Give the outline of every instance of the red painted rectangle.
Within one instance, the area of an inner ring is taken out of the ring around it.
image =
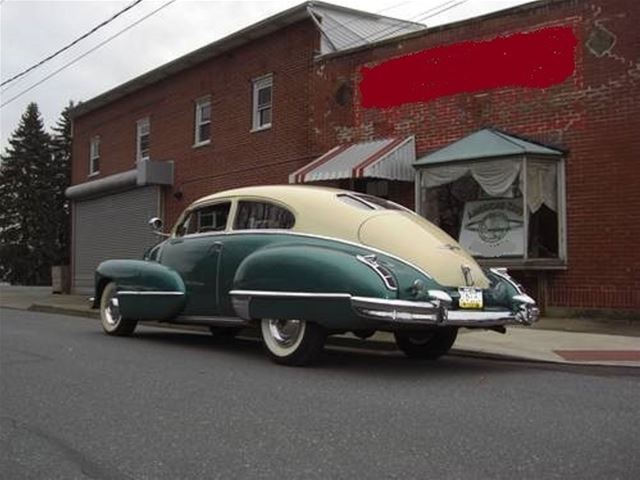
[[[360,89],[362,106],[366,108],[386,108],[409,103],[424,102],[444,96],[508,87],[544,88],[561,82],[573,74],[575,67],[575,52],[577,40],[572,27],[550,27],[531,32],[511,34],[484,41],[470,41],[428,49],[387,61],[373,67],[362,67]]]
[[[569,361],[640,361],[640,350],[553,350],[554,353]]]

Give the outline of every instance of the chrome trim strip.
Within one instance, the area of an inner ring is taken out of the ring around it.
[[[242,317],[249,320],[249,303],[252,297],[275,298],[303,298],[348,299],[357,315],[375,320],[397,324],[405,324],[429,326],[486,327],[508,325],[529,325],[538,320],[539,312],[535,306],[525,304],[518,312],[504,311],[449,310],[440,304],[438,300],[431,302],[353,296],[345,293],[329,293],[239,290],[233,290],[228,293],[236,300],[246,300],[246,304],[240,305],[244,311]],[[237,307],[236,312],[240,313]]]
[[[519,303],[521,303],[531,305],[535,305],[536,303],[529,295],[525,294],[519,294],[521,295],[516,295],[512,297],[513,300]]]
[[[519,294],[525,294],[525,293],[519,284],[513,280],[513,279],[508,273],[507,268],[494,268],[489,268],[490,271],[510,284],[517,290]]]
[[[171,323],[190,324],[202,324],[220,326],[245,326],[249,324],[248,321],[240,318],[232,317],[198,316],[200,315],[183,315],[174,319]]]
[[[390,299],[386,299],[371,297],[361,297],[355,296],[350,298],[355,307],[377,308],[386,310],[401,309],[404,311],[414,311],[437,310],[438,306],[430,302],[421,302],[404,300]]]
[[[528,305],[524,308],[520,308],[517,312],[503,311],[476,311],[454,310],[448,312],[448,318],[445,324],[447,325],[465,327],[485,327],[505,325],[530,325],[536,322],[539,318],[539,312],[538,308],[532,305]]]
[[[387,289],[394,291],[397,291],[398,289],[397,285],[393,285],[389,280],[389,279],[383,272],[380,268],[385,268],[378,263],[375,255],[356,255],[356,259],[369,267],[381,278]]]
[[[515,315],[509,311],[476,311],[454,310],[450,310],[448,313],[448,322],[455,322],[467,320],[475,322],[509,320],[515,319]]]
[[[277,234],[282,235],[300,236],[303,237],[334,241],[340,243],[365,249],[369,251],[381,254],[398,261],[414,269],[430,279],[434,279],[428,272],[408,261],[386,251],[360,243],[333,237],[315,234],[294,231],[286,229],[255,229],[251,230],[238,230],[211,232],[196,234],[201,237],[212,236],[247,235],[252,234],[273,235]],[[186,238],[186,236],[177,237],[175,235],[170,238]]]
[[[271,298],[335,298],[350,299],[352,295],[345,293],[326,293],[304,292],[278,291],[268,291],[246,290],[231,290],[228,295],[235,296],[264,297]]]
[[[119,296],[125,295],[123,296],[184,296],[185,294],[184,292],[172,291],[128,291],[124,290],[122,291],[118,291],[117,294]]]

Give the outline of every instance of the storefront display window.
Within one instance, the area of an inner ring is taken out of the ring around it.
[[[509,260],[509,264],[532,262],[560,263],[565,259],[564,248],[564,166],[562,158],[533,158],[523,156],[514,158],[470,160],[430,165],[418,169],[419,189],[419,212],[459,241],[462,246],[479,259]]]

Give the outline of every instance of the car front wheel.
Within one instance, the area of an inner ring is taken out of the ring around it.
[[[137,321],[121,317],[119,306],[119,302],[117,296],[117,286],[115,282],[110,282],[103,290],[100,301],[100,314],[101,322],[104,332],[110,335],[119,336],[126,336],[132,334],[136,327]]]
[[[407,357],[414,359],[423,359],[434,360],[446,354],[451,348],[456,340],[458,329],[455,327],[443,327],[426,331],[398,331],[394,333],[397,346]]]
[[[326,332],[322,327],[316,324],[302,320],[264,319],[261,322],[261,334],[269,357],[276,363],[292,366],[302,366],[311,363],[322,351],[326,338]]]

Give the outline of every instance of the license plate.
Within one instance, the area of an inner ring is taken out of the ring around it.
[[[475,309],[479,309],[483,307],[482,289],[460,287],[458,290],[460,295],[459,302],[459,308]]]

